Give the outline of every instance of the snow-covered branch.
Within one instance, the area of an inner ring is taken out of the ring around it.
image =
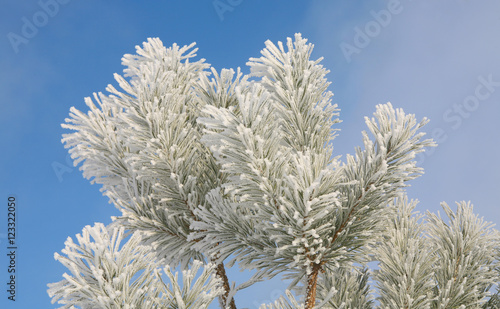
[[[311,60],[313,46],[298,33],[285,44],[266,41],[261,57],[249,59],[250,75],[244,75],[239,68],[216,70],[202,59],[195,61],[196,45],[164,47],[159,39],[148,39],[136,54],[123,56],[124,76],[114,74],[120,90],[109,84],[107,93],[84,99],[89,109],[86,114],[72,107],[63,127],[74,131],[63,136],[63,142],[85,177],[102,186],[102,191],[122,213],[108,233],[102,225],[85,228],[79,246],[67,241],[67,258],[56,256],[73,274],[60,283],[51,285],[50,296],[69,306],[82,304],[99,308],[135,306],[146,308],[168,304],[176,308],[205,308],[214,297],[218,297],[222,308],[236,309],[235,293],[255,283],[279,275],[292,280],[287,296],[264,308],[372,308],[374,304],[368,281],[371,275],[366,263],[376,258],[381,268],[373,274],[379,293],[380,308],[495,308],[499,295],[488,298],[488,290],[500,280],[500,233],[473,216],[471,206],[462,202],[456,213],[443,204],[451,224],[430,213],[425,226],[413,214],[416,203],[405,198],[404,191],[410,181],[423,174],[422,168],[416,166],[415,155],[436,144],[420,131],[428,121],[394,108],[391,103],[377,105],[373,117],[364,119],[369,132],[362,132],[362,145],[343,160],[333,152],[333,143],[338,132],[339,110],[333,98],[321,59]],[[241,269],[257,271],[250,280],[238,286],[227,278],[225,268],[237,264]],[[161,265],[180,265],[184,273],[184,285],[177,284],[177,277],[166,269],[171,285],[164,284],[157,268]],[[119,252],[112,243],[123,237],[124,229],[134,234]],[[205,267],[197,282],[192,278],[204,262],[214,263]],[[129,274],[142,278],[138,287],[131,282]]]

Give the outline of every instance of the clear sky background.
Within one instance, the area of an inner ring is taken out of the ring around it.
[[[46,292],[46,283],[59,281],[66,269],[52,257],[63,248],[66,238],[81,232],[82,228],[97,221],[108,224],[111,216],[120,214],[101,194],[97,185],[91,185],[73,165],[60,140],[65,131],[60,126],[68,115],[71,105],[87,112],[83,98],[104,90],[107,84],[114,83],[113,72],[122,73],[121,58],[125,53],[135,53],[135,47],[150,37],[159,37],[166,46],[196,42],[199,48],[198,57],[204,58],[217,69],[242,67],[248,73],[245,64],[250,57],[258,57],[266,40],[283,41],[299,32],[315,45],[314,58],[325,57],[323,64],[328,68],[334,99],[341,109],[341,132],[334,145],[337,154],[353,153],[354,147],[361,144],[361,131],[366,129],[363,117],[372,115],[377,104],[389,102],[406,111],[431,120],[424,130],[437,139],[439,147],[419,158],[419,163],[426,171],[425,175],[410,184],[409,196],[420,200],[418,211],[439,211],[442,200],[453,206],[455,201],[472,200],[476,213],[495,223],[500,223],[500,205],[497,194],[500,188],[500,2],[492,0],[478,1],[455,0],[347,1],[265,1],[261,0],[179,1],[24,1],[0,0],[0,194],[0,308],[54,308]],[[16,303],[7,301],[8,260],[6,255],[7,199],[11,193],[17,197],[18,290]],[[284,292],[286,284],[274,280],[256,285],[239,293],[236,300],[239,308],[257,308],[256,304],[274,299]],[[230,280],[242,280],[243,276],[235,269],[229,272]],[[218,12],[214,3],[230,9]],[[46,7],[44,3],[57,3],[57,10],[54,5]]]

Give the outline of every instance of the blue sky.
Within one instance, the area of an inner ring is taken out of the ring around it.
[[[315,45],[314,58],[325,57],[323,64],[328,68],[334,99],[341,109],[341,133],[334,143],[337,154],[352,153],[355,146],[361,144],[361,131],[366,129],[363,117],[372,115],[377,104],[389,102],[405,111],[432,120],[424,129],[438,140],[439,147],[419,158],[419,164],[425,168],[426,174],[410,184],[409,196],[420,200],[418,211],[438,211],[440,202],[472,201],[478,214],[495,223],[500,223],[500,206],[496,194],[500,184],[500,35],[500,3],[492,0],[477,2],[463,0],[427,1],[273,1],[219,0],[232,9],[218,13],[213,1],[70,1],[66,0],[16,1],[1,0],[0,17],[0,142],[0,197],[4,204],[0,213],[0,283],[0,308],[55,308],[46,293],[46,283],[60,281],[65,268],[53,259],[53,253],[61,250],[67,237],[80,233],[82,228],[97,221],[107,223],[118,213],[99,192],[99,186],[91,185],[72,164],[60,140],[64,130],[60,126],[73,106],[86,111],[83,98],[104,90],[107,84],[114,83],[113,72],[122,73],[121,57],[150,37],[159,37],[166,46],[196,42],[199,48],[198,57],[204,58],[217,69],[242,67],[245,73],[247,58],[259,56],[266,40],[282,41],[299,31]],[[7,199],[11,193],[17,197],[18,289],[16,303],[7,301],[6,288],[8,259],[6,255]],[[237,295],[238,308],[257,308],[255,304],[276,298],[287,286],[278,280],[251,287]],[[237,269],[229,271],[230,280],[242,280]]]

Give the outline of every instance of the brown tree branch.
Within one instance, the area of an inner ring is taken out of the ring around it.
[[[309,273],[308,280],[308,285],[306,290],[305,309],[313,309],[316,303],[316,295],[317,281],[319,272],[321,269],[321,265],[319,264],[313,264],[312,271],[310,275]]]
[[[216,275],[220,278],[221,278],[223,282],[224,294],[220,296],[225,307],[229,306],[229,308],[234,309],[236,309],[234,298],[232,298],[228,305],[227,303],[227,299],[229,295],[230,287],[228,279],[225,270],[224,265],[221,261],[221,263],[217,264],[216,271]]]

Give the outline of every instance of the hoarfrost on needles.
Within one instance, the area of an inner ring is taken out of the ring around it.
[[[321,59],[311,59],[313,45],[298,33],[283,44],[266,41],[260,58],[249,58],[250,75],[244,75],[239,68],[216,70],[202,59],[196,60],[195,44],[166,48],[158,38],[152,38],[136,49],[136,54],[123,56],[124,76],[114,74],[119,90],[110,84],[106,89],[109,94],[98,93],[84,100],[90,110],[86,114],[72,107],[63,127],[74,131],[63,135],[63,143],[87,179],[102,186],[101,190],[122,213],[108,228],[101,224],[85,227],[75,243],[69,237],[62,252],[54,257],[72,273],[63,275],[64,280],[49,285],[49,296],[65,308],[205,308],[217,297],[222,308],[236,309],[237,292],[255,283],[279,275],[292,281],[285,296],[260,308],[374,308],[374,296],[368,283],[370,278],[374,279],[380,308],[498,308],[499,294],[490,296],[488,290],[499,281],[500,233],[474,215],[470,203],[458,203],[456,213],[443,203],[449,223],[435,215],[418,216],[415,212],[416,202],[407,200],[404,191],[409,182],[423,174],[423,169],[416,166],[415,155],[436,144],[420,130],[429,120],[420,120],[389,103],[377,105],[373,116],[364,118],[368,129],[361,134],[362,147],[358,147],[343,160],[333,155],[333,144],[338,132],[339,115]],[[225,269],[236,264],[242,269],[256,271],[250,280],[238,286],[227,277]],[[367,262],[379,261],[380,270],[369,272]],[[181,265],[182,280],[169,269]]]

